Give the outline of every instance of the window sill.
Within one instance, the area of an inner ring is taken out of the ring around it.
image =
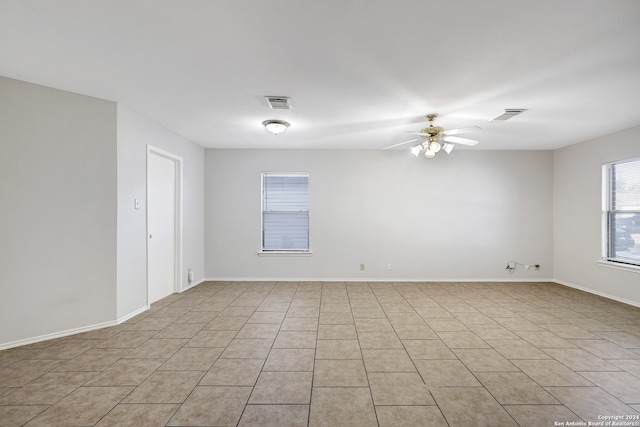
[[[309,257],[313,255],[311,251],[260,251],[256,254],[261,257]]]
[[[609,268],[621,270],[628,271],[640,274],[640,266],[637,266],[620,263],[609,261],[605,259],[602,259],[597,261],[600,267],[604,267]]]

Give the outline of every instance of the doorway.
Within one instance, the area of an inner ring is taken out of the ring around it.
[[[180,279],[181,275],[181,251],[182,171],[182,159],[170,153],[148,146],[147,153],[147,300],[149,305],[181,289]]]

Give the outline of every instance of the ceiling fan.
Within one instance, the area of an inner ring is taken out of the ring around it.
[[[441,127],[433,125],[433,121],[438,116],[435,114],[430,114],[426,116],[429,122],[429,126],[419,131],[409,131],[409,133],[421,136],[418,138],[392,145],[384,148],[384,150],[393,148],[402,145],[418,141],[422,141],[410,149],[416,157],[422,153],[428,158],[433,158],[438,152],[442,150],[449,154],[453,149],[455,144],[459,144],[469,146],[475,146],[480,141],[454,136],[455,135],[468,132],[482,130],[477,126],[473,126],[462,128],[447,130]]]

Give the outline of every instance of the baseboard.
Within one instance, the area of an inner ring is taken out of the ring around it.
[[[204,278],[203,278],[198,281],[188,284],[181,290],[177,293],[181,293],[186,291],[207,281],[209,280]]]
[[[146,304],[146,305],[137,310],[117,319],[116,323],[119,324],[123,323],[128,320],[150,309],[150,305]]]
[[[95,330],[107,327],[115,326],[119,323],[116,321],[108,321],[110,322],[105,322],[88,326],[77,328],[67,330],[25,339],[0,344],[0,350],[5,350],[11,348],[32,344],[53,339],[60,338],[81,333]]]
[[[561,280],[555,279],[550,280],[555,283],[582,291],[595,295],[619,302],[636,307],[640,307],[640,303],[635,301],[629,300],[622,298],[609,294],[602,292],[596,291],[592,289],[584,287],[568,282]]]
[[[284,278],[231,277],[212,277],[201,280],[204,282],[283,282],[376,282],[402,282],[406,283],[429,282],[481,282],[485,283],[490,282],[517,282],[536,283],[553,282],[554,280],[550,278],[525,278],[521,277],[515,278],[425,278],[333,278],[292,278],[290,277]]]

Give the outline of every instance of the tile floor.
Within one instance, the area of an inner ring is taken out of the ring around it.
[[[616,420],[637,426],[640,413],[640,309],[551,283],[480,283],[208,282],[153,304],[150,310],[120,325],[0,352],[0,426],[469,426],[557,426],[580,422],[606,422],[605,416],[629,417]]]

